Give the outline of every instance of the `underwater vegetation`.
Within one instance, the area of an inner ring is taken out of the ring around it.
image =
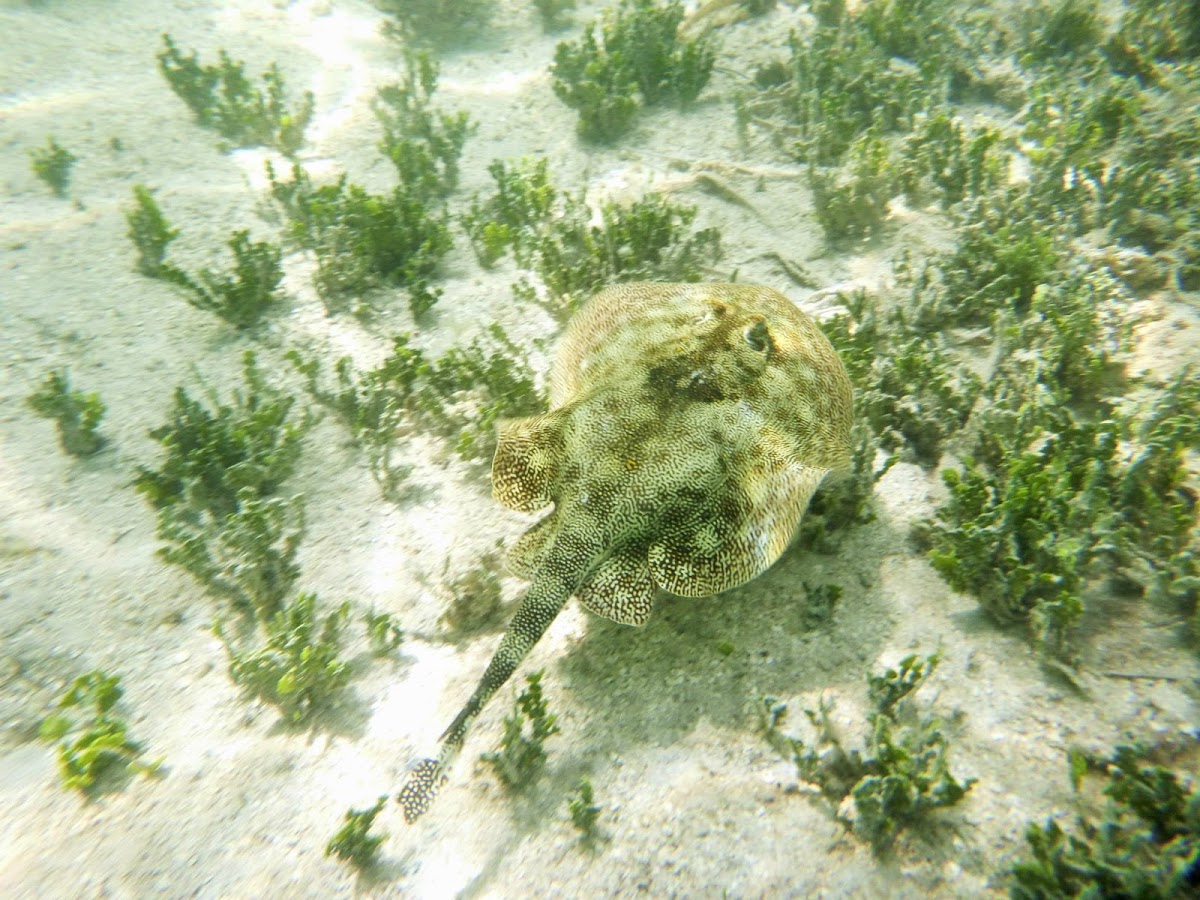
[[[404,638],[404,632],[391,614],[387,613],[378,613],[373,610],[369,610],[362,614],[371,654],[379,657],[386,656],[399,647]]]
[[[420,319],[437,303],[442,291],[431,284],[453,243],[444,202],[457,185],[462,147],[474,128],[464,112],[448,113],[432,108],[431,99],[437,89],[438,65],[428,53],[405,51],[403,81],[380,88],[371,106],[384,132],[378,146],[395,168],[399,182],[390,193],[374,194],[348,180],[344,173],[331,184],[315,185],[300,164],[293,162],[290,181],[279,181],[270,162],[266,165],[273,197],[287,220],[285,232],[291,243],[314,253],[317,262],[316,287],[331,314],[353,300],[356,313],[368,309],[362,296],[383,287],[400,286],[408,292],[411,311]]]
[[[180,565],[217,596],[223,596],[265,618],[274,612],[298,575],[294,559],[303,531],[303,499],[272,497],[293,470],[312,419],[290,420],[294,398],[268,383],[250,350],[243,356],[244,390],[237,391],[229,404],[214,399],[211,408],[177,387],[169,422],[150,433],[165,451],[158,470],[140,466],[134,484],[157,511],[159,537],[165,542],[159,553],[166,561]]]
[[[679,30],[685,11],[678,0],[659,5],[655,0],[623,0],[619,7],[596,22],[588,23],[579,43],[563,42],[558,45],[551,71],[555,95],[579,114],[578,132],[584,140],[611,143],[629,131],[640,106],[671,105],[685,108],[694,102],[708,81],[718,52],[711,34],[692,39],[680,39]]]
[[[38,416],[54,419],[61,449],[74,456],[90,456],[104,447],[104,439],[96,430],[107,409],[97,393],[72,390],[67,369],[48,371],[36,390],[26,397],[26,403]]]
[[[580,842],[588,851],[595,851],[604,837],[597,824],[603,807],[595,803],[594,790],[590,780],[585,776],[580,779],[574,795],[568,800],[568,811],[573,825],[579,833]]]
[[[296,399],[268,382],[252,350],[243,354],[244,389],[235,391],[231,403],[214,402],[211,409],[192,397],[182,387],[176,389],[169,422],[150,433],[165,451],[161,467],[156,470],[140,467],[135,485],[158,510],[184,501],[214,514],[227,514],[237,507],[240,492],[248,487],[256,497],[274,493],[295,467],[310,418],[297,422],[289,420]]]
[[[1044,824],[1030,823],[1026,829],[1027,857],[1011,867],[1008,887],[1013,900],[1063,900],[1081,897],[1136,897],[1154,900],[1192,896],[1200,889],[1200,796],[1192,779],[1158,765],[1145,765],[1146,748],[1120,744],[1108,758],[1090,757],[1074,749],[1068,756],[1072,784],[1084,808],[1096,806],[1085,802],[1080,792],[1085,776],[1093,772],[1105,781],[1103,810],[1077,815],[1074,829],[1066,830],[1053,817]]]
[[[31,151],[31,166],[35,175],[49,187],[56,197],[64,198],[70,182],[71,170],[79,158],[63,147],[52,136],[47,138],[47,146]]]
[[[432,109],[431,100],[437,89],[439,65],[427,52],[406,51],[404,57],[405,72],[403,81],[379,88],[371,106],[384,132],[378,148],[395,166],[400,183],[409,191],[427,201],[448,194],[458,185],[459,162],[465,142],[475,127],[465,112],[448,113]]]
[[[1092,586],[1101,578],[1197,619],[1196,548],[1200,510],[1183,458],[1198,445],[1188,422],[1197,414],[1187,372],[1169,384],[1142,384],[1152,395],[1135,405],[1122,398],[1135,386],[1125,367],[1134,320],[1132,291],[1161,286],[1193,289],[1200,157],[1194,5],[1164,0],[1135,1],[1113,27],[1093,3],[1034,4],[1020,15],[997,20],[982,7],[959,13],[942,0],[877,1],[852,10],[833,0],[814,5],[815,28],[789,39],[790,56],[759,68],[737,107],[743,134],[764,133],[784,152],[807,164],[816,217],[829,243],[871,236],[886,226],[894,200],[942,206],[956,230],[955,247],[921,262],[900,258],[893,288],[841,295],[844,312],[826,326],[855,383],[857,421],[852,475],[813,504],[841,509],[831,522],[867,518],[875,452],[934,468],[950,448],[961,463],[944,472],[951,497],[915,535],[950,586],[973,594],[997,620],[1025,622],[1044,659],[1071,663],[1077,651],[1071,639]],[[954,110],[966,98],[1025,110],[1010,126],[968,124]],[[1138,250],[1136,269],[1078,251],[1095,241]],[[979,339],[999,348],[983,371],[968,364]],[[821,520],[815,515],[805,526],[819,543]]]
[[[273,197],[281,204],[289,221],[287,234],[294,244],[314,252],[317,263],[316,286],[330,313],[341,309],[348,300],[388,285],[406,288],[414,315],[420,316],[432,308],[442,293],[430,283],[453,244],[445,214],[429,207],[421,192],[401,182],[391,193],[373,194],[341,175],[333,184],[315,186],[305,171],[295,163],[290,182],[277,182],[271,172]]]
[[[938,653],[922,659],[912,654],[882,674],[868,676],[868,694],[873,710],[867,715],[868,732],[862,749],[846,749],[829,720],[830,707],[822,700],[817,711],[804,710],[817,735],[815,744],[784,735],[779,729],[785,719],[788,707],[773,697],[762,698],[763,730],[771,745],[794,760],[801,779],[818,787],[842,824],[870,844],[877,853],[887,851],[900,831],[926,818],[934,810],[959,803],[975,782],[975,778],[957,779],[950,771],[945,723],[936,716],[917,711],[908,699],[926,680],[940,661]],[[842,802],[848,798],[853,802],[849,810]]]
[[[155,774],[162,762],[144,760],[142,746],[129,737],[127,723],[112,711],[123,694],[119,678],[97,670],[77,678],[58,704],[60,712],[43,719],[38,733],[44,741],[60,741],[58,751],[59,772],[64,786],[85,791],[91,789],[105,773],[122,764],[129,774]],[[83,716],[76,719],[68,710]]]
[[[236,639],[228,638],[219,622],[214,628],[229,653],[229,670],[232,680],[248,694],[278,707],[289,722],[303,723],[317,710],[327,707],[349,680],[350,672],[348,664],[339,658],[341,633],[349,614],[349,603],[344,603],[321,619],[317,612],[317,596],[311,593],[301,593],[291,601],[283,604],[264,623],[265,645],[239,648]]]
[[[280,247],[269,242],[252,242],[246,229],[231,234],[228,244],[234,262],[232,274],[203,270],[193,277],[174,267],[162,266],[163,277],[185,290],[185,299],[197,308],[214,313],[237,328],[247,328],[256,325],[264,314],[279,302],[278,288],[283,276]]]
[[[164,262],[169,244],[179,236],[179,229],[171,228],[151,192],[145,185],[134,185],[133,192],[136,205],[125,213],[128,228],[127,235],[138,250],[137,270],[146,277],[167,279],[171,270]]]
[[[216,131],[235,147],[264,146],[275,148],[287,156],[294,156],[303,144],[304,134],[312,118],[315,100],[312,92],[306,91],[297,107],[290,107],[286,101],[283,77],[274,62],[262,75],[263,88],[258,88],[244,72],[244,62],[233,60],[224,49],[218,51],[219,65],[201,65],[196,52],[182,53],[168,34],[163,33],[164,48],[157,56],[160,70],[175,94],[188,106],[199,125]]]
[[[493,0],[375,0],[380,11],[391,17],[383,26],[383,33],[408,43],[412,42],[429,44],[443,48],[466,42],[480,34],[490,21],[494,11]]]
[[[526,687],[517,697],[510,715],[505,718],[499,750],[481,755],[481,759],[491,767],[504,786],[510,790],[523,790],[532,784],[544,769],[547,757],[544,747],[546,739],[561,731],[556,724],[557,717],[548,711],[548,705],[542,694],[541,681],[545,671],[540,670],[526,676]]]
[[[493,325],[467,347],[454,347],[433,361],[404,334],[393,337],[393,352],[375,369],[356,373],[349,357],[340,358],[334,365],[335,385],[323,386],[320,361],[289,350],[288,358],[304,376],[312,397],[337,415],[367,452],[372,473],[388,498],[395,496],[408,471],[391,463],[398,434],[416,423],[446,438],[461,456],[468,459],[486,459],[495,445],[494,427],[499,419],[532,414],[541,409],[543,401],[524,353],[511,342],[499,326]]]
[[[215,314],[238,329],[254,327],[266,312],[279,304],[278,288],[283,277],[281,248],[267,241],[251,241],[248,230],[238,230],[231,235],[228,244],[234,262],[231,274],[204,269],[194,276],[165,261],[168,245],[179,236],[179,229],[171,228],[149,189],[139,184],[134,189],[135,206],[125,212],[129,237],[138,250],[137,270],[145,276],[162,280],[179,288],[190,305]]]
[[[382,811],[388,799],[386,794],[379,797],[373,806],[362,810],[351,809],[345,813],[345,824],[329,841],[325,850],[325,856],[334,856],[361,869],[370,865],[375,861],[379,846],[388,835],[370,835],[370,830],[378,813]]]
[[[646,280],[681,282],[699,281],[708,267],[721,258],[720,234],[714,227],[691,231],[697,209],[675,204],[652,192],[629,205],[604,200],[596,212],[583,197],[558,190],[549,179],[545,159],[510,162],[494,161],[488,168],[497,186],[496,193],[485,199],[475,198],[461,221],[481,264],[490,268],[510,251],[519,266],[536,274],[541,290],[524,276],[513,288],[517,299],[538,303],[563,321],[589,296],[609,284]]]

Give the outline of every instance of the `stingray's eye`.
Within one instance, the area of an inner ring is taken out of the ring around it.
[[[771,347],[771,340],[768,328],[764,319],[758,318],[744,330],[743,335],[746,344],[757,352],[766,352]]]

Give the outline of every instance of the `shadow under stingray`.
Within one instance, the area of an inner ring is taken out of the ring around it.
[[[564,689],[557,710],[569,703],[576,714],[561,724],[566,741],[551,740],[547,768],[536,785],[510,796],[512,828],[460,896],[473,897],[488,889],[506,855],[526,837],[555,823],[582,774],[596,770],[599,761],[642,747],[667,747],[688,736],[702,719],[742,736],[755,727],[753,708],[764,693],[784,696],[846,684],[861,684],[891,632],[892,608],[881,589],[883,560],[895,548],[897,537],[885,524],[876,522],[843,533],[837,555],[822,555],[794,546],[770,570],[744,586],[713,597],[694,599],[658,594],[650,621],[639,629],[588,614],[586,634],[547,670],[547,684]],[[807,612],[807,586],[829,583],[839,584],[843,593],[829,618],[814,628]]]
[[[876,525],[846,534],[844,551],[834,558],[794,549],[763,575],[743,586],[713,597],[695,599],[659,594],[651,620],[642,628],[633,628],[589,615],[586,636],[568,650],[552,671],[579,713],[572,721],[580,729],[572,743],[585,748],[590,758],[640,745],[666,746],[689,734],[702,718],[722,728],[740,731],[752,726],[753,706],[762,694],[789,695],[843,683],[858,683],[877,656],[889,633],[890,609],[880,591],[880,557],[874,555]],[[814,628],[807,613],[807,586],[827,583],[839,584],[843,593],[830,618]]]

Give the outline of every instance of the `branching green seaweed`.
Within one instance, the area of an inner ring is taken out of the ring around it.
[[[48,186],[57,197],[65,197],[70,181],[71,169],[78,160],[76,156],[57,143],[53,137],[48,137],[46,148],[40,148],[31,152],[31,163],[34,174]]]
[[[377,0],[378,9],[393,18],[384,23],[384,33],[402,40],[406,43],[420,42],[444,47],[462,43],[483,31],[491,19],[494,7],[492,0]]]
[[[779,732],[788,708],[773,697],[762,698],[762,714],[765,736],[774,747],[794,759],[802,779],[817,786],[825,798],[838,809],[848,796],[852,801],[852,814],[837,813],[840,822],[870,843],[878,854],[887,851],[900,831],[926,818],[931,811],[956,804],[970,789],[976,779],[957,780],[951,772],[947,757],[948,742],[940,718],[917,715],[914,709],[905,709],[901,702],[920,687],[939,662],[938,654],[922,659],[912,654],[901,661],[898,667],[868,678],[868,693],[873,709],[868,716],[870,728],[863,751],[845,749],[833,730],[828,718],[829,708],[823,702],[817,711],[806,710],[806,715],[819,736],[814,746]]]
[[[429,53],[405,51],[405,77],[403,81],[380,88],[371,106],[384,131],[378,148],[396,167],[401,185],[420,198],[428,200],[450,193],[457,186],[459,175],[458,163],[465,141],[475,128],[464,111],[450,114],[431,109],[431,98],[436,90],[439,67]]]
[[[143,185],[135,185],[133,189],[137,206],[125,212],[128,227],[128,236],[138,250],[138,272],[152,278],[167,278],[171,270],[164,262],[168,245],[179,236],[179,230],[169,226],[150,190]]]
[[[160,276],[182,288],[186,299],[193,307],[214,313],[237,328],[249,328],[257,324],[265,313],[279,302],[278,287],[283,277],[281,248],[269,242],[252,242],[246,229],[233,232],[228,244],[235,263],[231,274],[203,269],[195,278],[170,265],[159,265]]]
[[[105,772],[120,764],[131,774],[154,774],[161,767],[161,761],[146,761],[140,744],[129,737],[127,724],[112,711],[123,694],[118,676],[111,676],[97,670],[78,677],[58,704],[60,710],[91,708],[85,719],[77,721],[65,712],[56,713],[44,719],[39,728],[39,736],[45,741],[60,741],[58,755],[59,769],[64,787],[86,791],[91,789]]]
[[[292,110],[286,102],[284,82],[277,65],[273,63],[262,76],[263,88],[257,88],[245,74],[243,62],[233,60],[225,50],[219,50],[219,65],[202,65],[194,51],[185,55],[177,47],[169,35],[163,33],[164,48],[158,55],[159,68],[172,89],[189,108],[201,126],[215,130],[236,147],[267,146],[275,148],[292,157],[303,144],[304,134],[312,117],[315,100],[311,91],[305,92],[298,106]]]
[[[1043,826],[1031,822],[1025,832],[1029,855],[1011,867],[1009,874],[1010,896],[1016,900],[1066,900],[1093,896],[1141,898],[1159,900],[1193,895],[1200,885],[1200,796],[1192,783],[1164,767],[1143,765],[1144,749],[1121,744],[1108,759],[1089,759],[1075,751],[1071,757],[1072,780],[1077,792],[1088,769],[1102,773],[1107,780],[1103,793],[1108,802],[1097,815],[1079,814],[1073,831],[1066,831],[1052,818]]]
[[[497,186],[496,193],[483,202],[477,198],[472,201],[470,209],[462,218],[462,225],[470,238],[477,258],[485,268],[490,268],[508,251],[519,244],[527,244],[533,234],[551,219],[554,211],[564,200],[549,179],[546,158],[524,159],[510,165],[501,160],[494,161],[487,167]]]
[[[75,456],[89,456],[101,449],[105,440],[96,430],[105,412],[105,406],[97,393],[72,390],[66,369],[48,372],[37,389],[26,397],[26,403],[37,415],[55,420],[60,445],[68,453]]]
[[[310,391],[317,401],[334,410],[368,452],[373,474],[389,496],[408,473],[391,462],[398,434],[413,422],[420,422],[448,439],[463,458],[480,459],[488,457],[494,448],[495,423],[501,418],[528,415],[540,410],[543,402],[525,355],[498,326],[491,326],[483,339],[477,339],[465,348],[452,348],[436,361],[428,360],[422,350],[411,345],[408,334],[395,337],[392,354],[373,370],[356,374],[348,357],[336,362],[337,387],[328,388],[321,385],[320,364],[315,360],[304,360],[295,352],[288,356],[307,378]]]
[[[261,497],[253,487],[244,487],[239,491],[235,510],[222,518],[205,509],[202,503],[189,499],[162,507],[159,512],[157,534],[164,543],[157,553],[164,561],[181,567],[199,581],[212,595],[225,598],[265,619],[276,611],[301,573],[295,559],[304,531],[303,497],[299,495],[289,498]]]
[[[557,733],[556,716],[550,713],[541,692],[541,679],[545,672],[539,671],[526,676],[527,687],[518,697],[511,714],[504,721],[504,730],[499,751],[482,754],[482,759],[490,765],[507,789],[518,791],[527,788],[543,771],[547,759],[544,744],[547,738]]]
[[[579,134],[587,141],[612,142],[624,134],[632,124],[638,105],[635,90],[645,105],[669,104],[685,108],[694,102],[709,79],[716,57],[715,41],[707,35],[691,40],[679,38],[679,26],[685,16],[682,4],[674,0],[660,6],[655,0],[625,0],[599,23],[589,23],[579,43],[562,42],[557,47],[551,72],[557,97],[579,113]]]
[[[573,825],[579,833],[581,844],[590,851],[595,851],[604,837],[597,824],[602,807],[595,803],[594,792],[590,779],[585,776],[580,779],[575,794],[568,800],[568,809]]]
[[[229,670],[233,681],[251,695],[277,706],[288,720],[294,723],[304,722],[316,712],[327,707],[347,683],[350,673],[348,664],[338,658],[341,630],[348,616],[350,606],[346,602],[320,620],[316,611],[317,597],[311,593],[304,593],[284,605],[265,622],[266,642],[263,647],[240,649],[225,635],[219,623],[214,629],[226,646],[230,660]]]
[[[365,293],[388,285],[406,288],[414,315],[421,316],[438,301],[441,291],[430,284],[452,243],[445,213],[431,209],[423,195],[428,183],[415,188],[401,183],[389,194],[371,194],[342,175],[334,183],[315,187],[307,173],[296,163],[290,182],[279,182],[269,167],[273,195],[288,216],[290,238],[298,245],[315,252],[317,264],[316,285],[331,312],[341,307],[347,297],[360,297]]]
[[[401,645],[404,637],[403,631],[390,613],[378,613],[371,610],[363,613],[363,620],[366,627],[368,642],[372,654],[376,656],[386,656]]]
[[[325,849],[325,856],[334,856],[361,869],[367,868],[375,862],[379,846],[388,835],[371,835],[370,831],[376,817],[386,804],[388,798],[386,794],[379,797],[376,803],[371,807],[357,810],[353,808],[344,814],[345,824],[329,841]]]
[[[721,257],[720,234],[715,228],[690,231],[697,209],[675,205],[656,194],[650,194],[628,206],[609,201],[600,205],[598,225],[592,223],[592,212],[582,198],[564,198],[562,213],[516,243],[514,252],[519,265],[534,270],[545,289],[544,297],[526,280],[515,288],[519,298],[542,303],[552,314],[565,319],[585,299],[603,286],[616,282],[651,280],[691,282],[701,280],[703,269]]]
[[[236,511],[241,490],[250,487],[256,497],[270,495],[291,474],[300,453],[302,438],[313,421],[308,415],[298,422],[289,419],[296,399],[268,383],[251,350],[243,354],[244,390],[236,391],[229,406],[212,397],[212,410],[188,395],[184,388],[176,388],[169,423],[149,433],[166,451],[160,470],[141,467],[134,484],[157,510],[181,502],[222,517]]]

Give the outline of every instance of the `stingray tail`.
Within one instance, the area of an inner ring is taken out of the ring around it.
[[[535,578],[475,691],[442,736],[438,756],[421,759],[410,772],[408,779],[396,797],[407,823],[411,824],[427,811],[433,800],[448,778],[448,771],[463,746],[469,728],[489,700],[509,678],[555,618],[576,585],[551,576],[545,566]]]

